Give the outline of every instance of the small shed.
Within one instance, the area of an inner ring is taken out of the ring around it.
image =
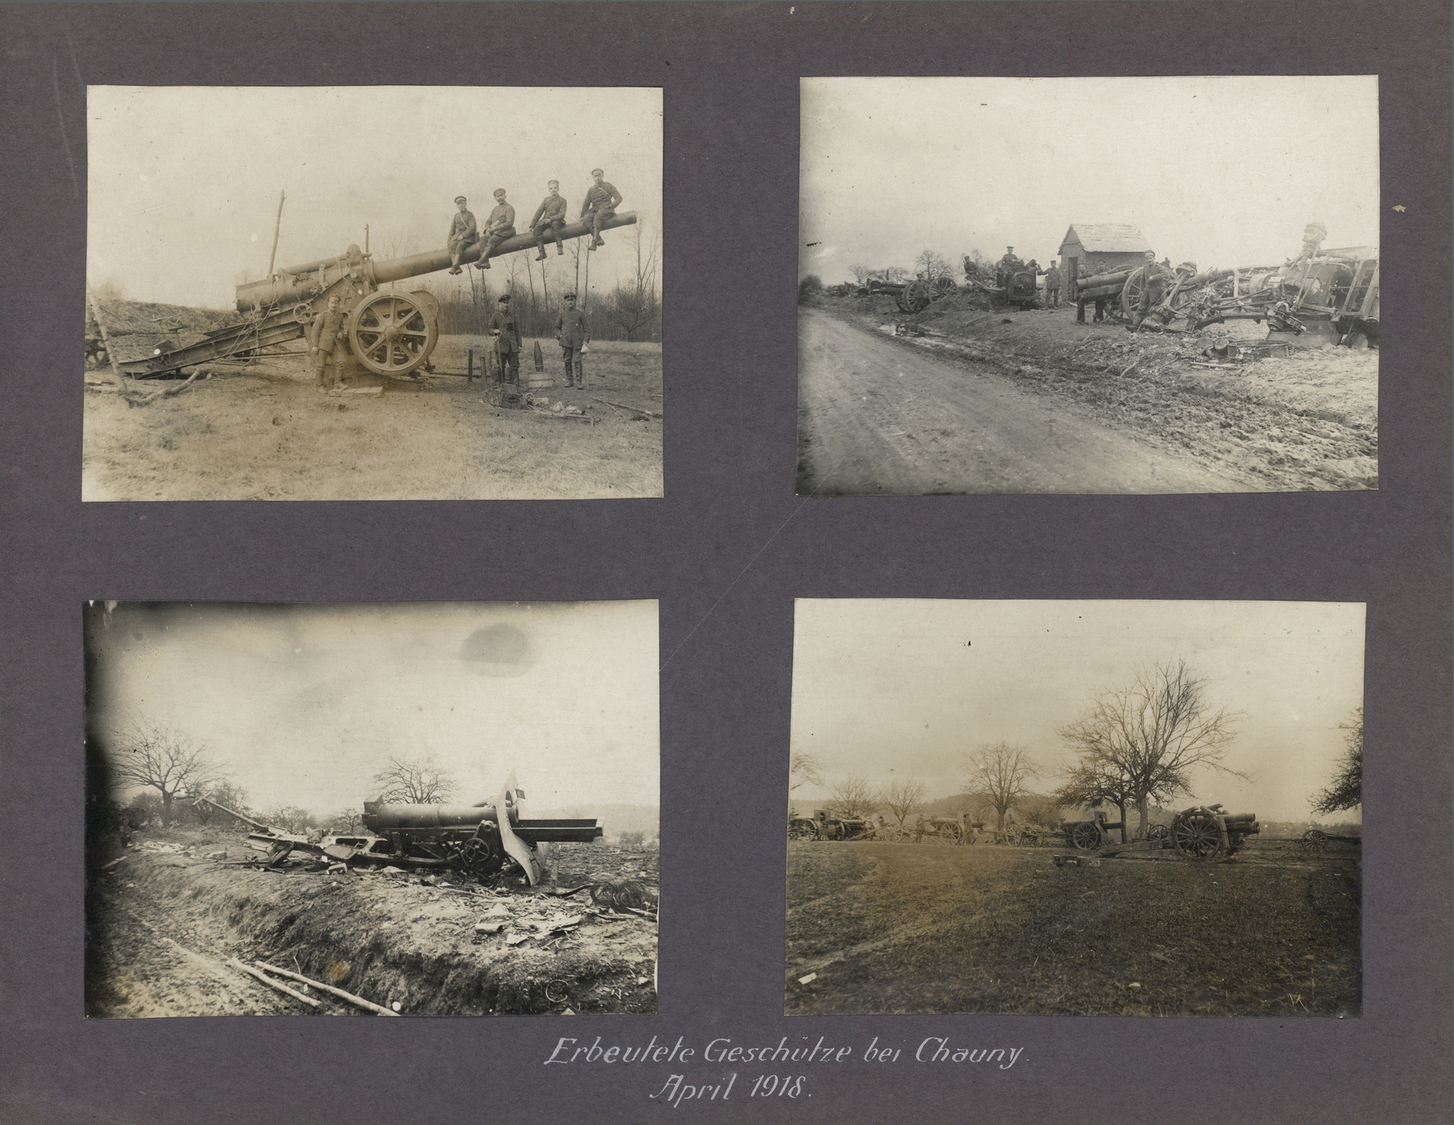
[[[1106,223],[1102,224],[1074,224],[1070,226],[1059,249],[1068,281],[1077,277],[1080,265],[1084,264],[1090,275],[1139,267],[1145,263],[1145,253],[1153,249],[1136,226],[1130,224]],[[1073,285],[1067,284],[1066,290],[1073,293]]]

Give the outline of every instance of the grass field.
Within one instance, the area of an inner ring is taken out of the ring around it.
[[[158,500],[570,499],[662,496],[662,374],[660,345],[610,342],[594,345],[587,357],[587,389],[545,388],[541,393],[552,402],[581,410],[581,415],[500,407],[492,386],[463,378],[468,348],[482,354],[483,339],[445,336],[432,358],[440,374],[416,380],[372,378],[373,393],[319,395],[299,356],[283,355],[255,368],[198,381],[176,395],[132,408],[95,372],[89,372],[84,418],[82,498],[89,501]],[[547,340],[545,373],[558,376],[560,350]],[[521,378],[533,368],[528,340]]]
[[[1098,867],[1054,866],[1051,849],[922,844],[789,841],[788,849],[786,1013],[790,1014],[979,1013],[1178,1016],[1358,1016],[1361,1004],[1361,878],[1356,845],[1304,856],[1293,841],[1253,838],[1235,858],[1217,864],[1172,859],[1103,859]]]

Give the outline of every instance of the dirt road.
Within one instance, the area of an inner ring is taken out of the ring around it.
[[[1067,403],[1027,393],[988,365],[941,358],[818,309],[800,310],[799,376],[799,493],[826,495],[969,493],[1149,493],[1254,491],[1266,487],[1209,470],[1195,460],[1159,450],[1132,432],[1103,425]]]

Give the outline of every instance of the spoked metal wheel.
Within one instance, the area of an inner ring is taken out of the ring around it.
[[[1307,852],[1316,852],[1320,853],[1326,850],[1328,842],[1326,834],[1319,830],[1309,829],[1303,836],[1300,842],[1302,849]]]
[[[1178,817],[1171,828],[1172,839],[1178,850],[1188,858],[1202,860],[1214,858],[1222,848],[1221,831],[1214,816],[1201,812],[1191,812]]]
[[[938,300],[957,292],[958,286],[952,278],[947,276],[941,276],[934,279],[929,285],[932,299]]]
[[[919,281],[915,281],[908,284],[899,300],[904,311],[911,313],[918,313],[927,308],[934,298],[931,291],[930,283]]]
[[[1096,849],[1100,843],[1099,834],[1095,826],[1090,823],[1083,822],[1073,825],[1070,831],[1070,843],[1076,850],[1087,851]]]
[[[438,340],[436,312],[437,305],[429,294],[379,291],[364,299],[354,310],[350,320],[350,339],[354,353],[367,369],[379,375],[399,375],[411,373],[426,361]]]

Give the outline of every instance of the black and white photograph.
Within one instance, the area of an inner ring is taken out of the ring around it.
[[[788,826],[786,1014],[791,1015],[929,1013],[1144,1016],[1358,1017],[1362,1009],[1362,814],[1364,606],[1348,602],[841,600],[796,602]]]
[[[1380,168],[1378,76],[1360,75],[1055,78],[803,78],[801,86],[797,493],[804,495],[1015,493],[1233,493],[1366,490],[1378,488]]]
[[[660,88],[429,86],[91,86],[86,91],[86,340],[82,496],[87,501],[221,500],[578,499],[662,496],[662,97]]]
[[[85,607],[87,840],[85,1013],[89,1017],[272,1015],[557,1015],[655,1012],[659,863],[658,615],[655,601],[574,603],[251,604],[89,602]]]

